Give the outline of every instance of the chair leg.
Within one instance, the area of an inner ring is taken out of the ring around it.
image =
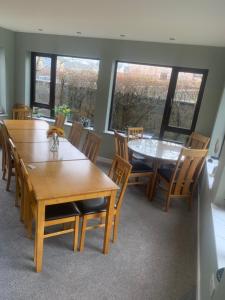
[[[189,210],[191,211],[193,207],[193,196],[190,196],[190,198],[188,198],[188,202]]]
[[[4,180],[6,180],[5,175],[6,177],[6,168],[4,167],[2,178]]]
[[[20,192],[20,190],[18,180],[16,180],[16,191],[15,206],[18,207],[19,207]]]
[[[77,251],[78,245],[78,240],[79,224],[79,216],[77,216],[75,217],[74,230],[74,234],[73,249],[75,251]]]
[[[113,233],[113,237],[112,241],[113,243],[117,241],[118,237],[118,231],[119,219],[119,215],[116,215],[114,218],[114,222]]]
[[[167,193],[165,206],[164,209],[165,212],[168,212],[170,202],[170,198],[169,193]]]
[[[36,229],[35,227],[35,232],[34,245],[34,262],[36,265],[36,246],[37,236]]]
[[[9,191],[11,180],[12,173],[12,169],[11,168],[8,170],[8,174],[7,183],[6,190]]]
[[[30,209],[29,208],[27,219],[27,226],[28,238],[30,238],[31,240],[32,236],[32,213]]]
[[[86,233],[87,221],[87,217],[85,216],[83,216],[82,225],[81,234],[80,243],[79,250],[81,253],[84,249],[84,244]]]

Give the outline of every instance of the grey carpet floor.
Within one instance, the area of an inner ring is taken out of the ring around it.
[[[72,252],[72,236],[68,235],[47,239],[44,244],[43,272],[39,274],[35,273],[33,261],[33,241],[26,238],[26,233],[19,219],[19,210],[14,206],[15,194],[15,181],[12,182],[12,188],[10,192],[5,191],[6,183],[0,179],[0,300],[15,299],[51,299],[79,299],[84,300],[88,299],[149,300],[195,300],[196,264],[196,210],[189,212],[184,202],[175,200],[168,214],[162,211],[162,198],[159,194],[153,203],[148,202],[143,190],[137,187],[129,187],[125,196],[119,229],[119,238],[116,244],[111,244],[110,254],[106,256],[101,253],[103,238],[103,231],[99,229],[87,232],[84,253]],[[101,164],[104,171],[108,166]]]

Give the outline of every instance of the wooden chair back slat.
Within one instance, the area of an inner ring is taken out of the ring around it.
[[[137,139],[141,139],[143,138],[144,128],[142,127],[128,127],[127,133],[128,137],[128,141]]]
[[[12,109],[13,119],[18,120],[25,120],[32,119],[32,109],[30,107],[26,106],[22,107],[14,108]]]
[[[111,166],[109,173],[109,177],[119,186],[120,186],[119,194],[116,203],[116,207],[118,211],[121,208],[124,196],[128,182],[129,177],[131,172],[132,166],[131,164],[122,158],[120,156],[116,155]]]
[[[188,148],[197,149],[207,149],[210,141],[210,138],[202,135],[196,132],[193,132],[189,137],[186,147]]]
[[[88,133],[85,140],[82,151],[94,164],[96,162],[97,156],[98,155],[101,141],[101,137],[100,137],[96,134],[92,132],[88,132]]]
[[[5,154],[6,164],[7,169],[10,169],[8,168],[12,167],[12,155],[9,143],[9,136],[6,128],[4,124],[2,127],[3,141],[3,145]]]
[[[66,117],[64,114],[63,114],[60,113],[56,115],[54,126],[60,128],[64,129],[64,125]]]
[[[72,144],[76,147],[78,147],[80,143],[81,136],[83,131],[83,125],[81,123],[74,121],[74,122],[70,131],[68,139],[71,143]]]
[[[191,195],[196,182],[199,176],[206,157],[208,151],[205,149],[202,150],[198,149],[191,149],[183,148],[181,152],[177,163],[175,169],[171,182],[170,189],[170,194],[178,196],[178,195],[182,195],[186,196]]]
[[[128,141],[127,137],[121,134],[116,131],[114,132],[115,144],[116,155],[118,155],[124,159],[124,160],[129,161],[128,146]]]

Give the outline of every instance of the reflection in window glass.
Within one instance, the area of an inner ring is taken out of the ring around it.
[[[174,127],[190,129],[191,127],[199,92],[202,81],[203,75],[201,74],[183,72],[179,72],[175,91],[169,123],[169,125]]]
[[[35,102],[45,104],[49,104],[50,94],[50,84],[51,64],[51,59],[50,57],[36,56],[36,67],[35,86]]]
[[[69,117],[69,121],[77,120],[78,122],[81,118],[88,119],[90,125],[93,125],[96,96],[97,86],[98,73],[99,69],[99,60],[87,59],[76,58],[70,57],[58,56],[57,59],[56,78],[55,101],[55,106],[60,105],[67,104],[72,109],[72,113]]]
[[[124,131],[128,126],[137,127],[144,127],[145,131],[155,135],[155,136],[159,136],[165,105],[172,69],[172,68],[126,63],[118,62],[117,67],[115,87],[113,97],[111,120],[110,125],[110,129],[115,129]]]

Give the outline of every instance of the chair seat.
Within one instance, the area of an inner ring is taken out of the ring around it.
[[[104,198],[96,198],[98,199],[94,199],[79,201],[77,201],[76,204],[81,214],[88,214],[100,212],[106,211],[107,205],[107,200]]]
[[[175,168],[164,167],[163,168],[159,168],[158,171],[158,172],[166,181],[170,182],[174,169]]]
[[[71,217],[79,215],[79,212],[75,204],[73,203],[64,203],[62,204],[58,204],[46,206],[45,220],[48,221],[53,220],[60,219],[68,217]]]
[[[132,162],[132,173],[147,172],[153,172],[153,171],[152,167],[151,167],[145,163],[141,161],[133,159]]]

